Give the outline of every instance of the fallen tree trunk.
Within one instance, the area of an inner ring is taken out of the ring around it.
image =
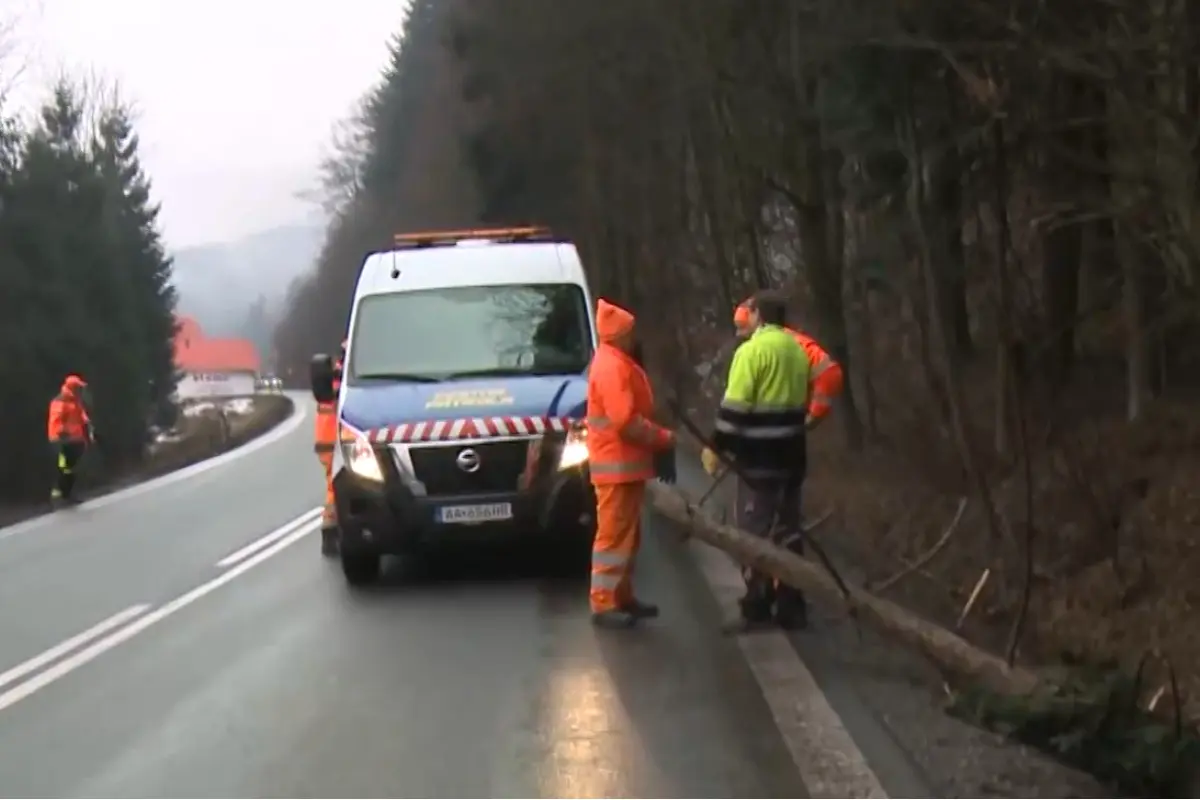
[[[1010,696],[1030,694],[1040,687],[1041,681],[1035,673],[1021,667],[1010,667],[1001,659],[975,646],[948,630],[918,616],[898,605],[850,585],[850,601],[858,618],[885,634],[917,650],[948,672],[976,680],[994,692]],[[649,485],[649,497],[654,508],[666,517],[689,529],[691,535],[725,552],[744,565],[761,570],[790,585],[833,603],[844,603],[845,599],[835,580],[820,566],[767,541],[731,526],[719,523],[697,510],[691,498],[679,489],[651,481]]]

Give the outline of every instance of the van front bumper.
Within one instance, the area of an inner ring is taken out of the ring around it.
[[[572,545],[591,537],[594,526],[595,500],[586,468],[574,468],[540,475],[528,488],[516,491],[438,495],[419,495],[393,472],[385,473],[385,481],[370,481],[343,468],[334,478],[334,489],[343,551],[403,554],[435,548],[512,541],[531,540]],[[511,518],[476,522],[443,522],[443,508],[495,507],[505,503],[511,510]]]

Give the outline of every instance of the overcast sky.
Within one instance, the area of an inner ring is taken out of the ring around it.
[[[388,40],[400,27],[405,0],[53,0],[0,0],[0,18],[17,20],[17,61],[26,66],[11,97],[19,107],[30,108],[36,93],[61,74],[90,72],[119,82],[126,97],[136,103],[145,164],[163,208],[161,220],[170,247],[231,239],[250,232],[313,217],[312,205],[294,196],[314,182],[315,168],[334,122],[348,114],[357,98],[370,88],[386,65]]]

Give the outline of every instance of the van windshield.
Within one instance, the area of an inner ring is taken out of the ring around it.
[[[593,351],[585,297],[579,286],[571,284],[518,285],[453,287],[369,296],[362,300],[357,311],[351,347],[348,381],[435,381],[478,376],[580,374],[586,369]]]

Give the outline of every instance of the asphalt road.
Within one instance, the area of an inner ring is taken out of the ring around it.
[[[0,795],[54,797],[796,797],[808,794],[741,646],[718,633],[716,601],[685,547],[651,529],[640,567],[641,593],[663,606],[663,619],[636,632],[595,631],[587,622],[586,575],[518,552],[391,570],[379,589],[350,593],[335,563],[320,559],[312,512],[321,499],[321,478],[311,447],[309,415],[214,466],[0,531]]]

